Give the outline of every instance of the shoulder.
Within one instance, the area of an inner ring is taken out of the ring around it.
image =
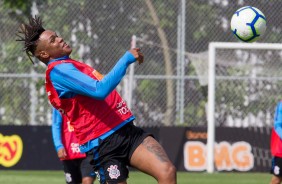
[[[72,63],[68,62],[63,62],[61,63],[56,65],[54,68],[59,69],[74,69],[75,67]]]
[[[69,75],[70,73],[71,72],[79,70],[71,63],[61,63],[55,66],[54,67],[51,71],[51,76],[54,75]]]

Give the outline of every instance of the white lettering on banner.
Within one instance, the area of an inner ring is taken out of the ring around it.
[[[251,146],[248,142],[241,141],[231,144],[225,141],[215,144],[215,149],[214,153],[215,161],[214,159],[216,169],[219,171],[225,171],[223,170],[229,171],[233,170],[242,171],[247,171],[251,170],[254,166],[254,156],[251,150]],[[189,171],[204,171],[206,168],[206,145],[199,141],[187,141],[184,145],[184,164],[185,168]]]
[[[80,153],[79,144],[77,143],[71,143],[71,149],[73,153]]]

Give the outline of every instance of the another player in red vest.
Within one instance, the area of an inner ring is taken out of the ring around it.
[[[61,115],[60,112],[53,108],[52,119],[52,136],[53,140],[58,156],[62,162],[65,175],[65,179],[67,184],[80,184],[82,181],[82,184],[93,184],[95,179],[96,175],[90,162],[89,158],[86,158],[86,154],[80,152],[79,145],[78,141],[74,134],[74,130],[67,118]]]
[[[272,162],[271,172],[273,175],[270,184],[280,184],[282,181],[282,102],[280,101],[277,105],[274,118],[274,124],[271,135],[271,151],[272,157],[273,155]]]
[[[134,117],[124,101],[115,89],[126,73],[126,70],[129,65],[137,61],[143,64],[143,55],[138,48],[132,49],[126,52],[120,59],[109,73],[103,77],[98,71],[83,63],[69,58],[72,51],[71,47],[59,36],[53,30],[44,30],[40,17],[30,18],[30,23],[21,25],[23,36],[17,41],[24,41],[26,54],[34,56],[47,65],[46,78],[46,90],[50,103],[64,115],[67,117],[74,129],[75,134],[79,141],[81,152],[85,152],[87,156],[92,158],[93,168],[99,172],[101,183],[114,183],[125,184],[128,177],[128,170],[127,166],[131,166],[154,177],[161,184],[176,184],[176,170],[162,147],[151,135],[133,124]]]

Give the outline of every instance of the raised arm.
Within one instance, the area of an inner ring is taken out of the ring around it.
[[[75,93],[91,97],[98,99],[103,99],[107,97],[116,87],[120,82],[126,73],[126,70],[129,65],[137,60],[141,64],[143,61],[143,55],[138,48],[133,50],[127,51],[119,60],[110,72],[106,75],[105,75],[103,79],[99,81],[92,78],[76,69],[72,64],[68,63],[57,65],[51,72],[51,79],[55,88],[59,94],[59,96],[67,98],[73,96],[69,96],[69,94],[75,95]]]

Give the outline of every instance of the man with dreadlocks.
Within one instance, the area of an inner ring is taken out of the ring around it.
[[[126,68],[137,60],[139,64],[143,63],[143,55],[139,48],[132,49],[126,52],[107,75],[103,76],[96,70],[85,64],[72,59],[69,56],[72,51],[71,47],[59,36],[53,30],[44,30],[40,17],[30,18],[29,24],[23,24],[19,33],[24,35],[17,41],[23,41],[25,45],[24,49],[29,57],[34,56],[47,65],[46,76],[46,89],[50,103],[64,115],[67,117],[74,129],[75,134],[79,142],[81,152],[85,152],[87,156],[93,158],[92,162],[94,169],[100,174],[100,183],[114,183],[125,184],[128,177],[128,170],[127,166],[131,166],[154,177],[161,184],[176,184],[176,170],[162,147],[152,136],[133,124],[134,117],[124,101],[120,96],[115,89],[126,73]]]

